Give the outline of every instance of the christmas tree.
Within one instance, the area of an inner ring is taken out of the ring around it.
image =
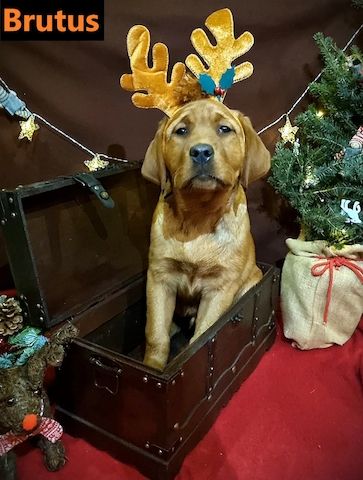
[[[269,181],[278,192],[288,200],[297,213],[305,240],[326,240],[328,244],[340,247],[347,244],[363,243],[363,60],[361,51],[355,47],[347,54],[338,48],[331,38],[318,33],[314,36],[323,57],[324,65],[319,82],[312,83],[309,89],[313,102],[306,111],[298,115],[294,122],[298,128],[287,125],[282,130],[282,141],[278,143],[272,161],[271,175]]]

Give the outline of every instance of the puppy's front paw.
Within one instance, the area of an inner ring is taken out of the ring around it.
[[[200,336],[200,334],[194,334],[189,341],[189,345],[196,341]]]
[[[195,330],[194,334],[191,338],[189,342],[189,344],[191,344],[197,340],[208,328],[208,326],[201,327]]]
[[[144,364],[159,371],[163,371],[167,363],[169,354],[169,339],[168,337],[167,342],[149,343],[146,344],[146,347],[144,359]]]
[[[163,371],[165,367],[166,362],[161,361],[161,360],[151,356],[145,355],[144,361],[143,363],[147,366],[160,371]]]

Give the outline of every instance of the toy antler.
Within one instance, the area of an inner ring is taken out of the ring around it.
[[[148,56],[150,45],[150,34],[147,28],[141,25],[136,25],[130,29],[127,38],[127,44],[132,74],[126,74],[122,75],[120,82],[122,88],[129,91],[143,91],[148,93],[136,93],[132,96],[132,100],[135,106],[142,108],[158,108],[170,116],[179,105],[180,100],[177,87],[186,75],[186,68],[184,64],[179,62],[174,65],[171,76],[171,82],[167,81],[169,58],[167,46],[161,43],[156,43],[152,49],[153,65],[149,68],[148,61]]]
[[[245,31],[237,40],[234,35],[234,26],[232,12],[228,9],[222,9],[211,14],[204,23],[215,37],[217,42],[215,46],[211,44],[205,32],[201,29],[197,29],[192,32],[191,40],[201,59],[195,54],[189,55],[186,60],[187,65],[196,78],[187,73],[185,65],[179,62],[173,65],[170,82],[168,82],[168,71],[169,57],[167,47],[161,43],[156,43],[152,50],[152,67],[148,63],[148,57],[150,46],[150,34],[146,26],[138,25],[131,28],[127,37],[127,45],[132,74],[123,74],[119,83],[125,90],[137,92],[133,94],[132,99],[135,106],[142,108],[158,108],[170,116],[182,105],[191,101],[211,95],[223,100],[226,91],[232,84],[249,77],[253,72],[253,65],[249,62],[245,62],[235,67],[231,65],[232,61],[244,54],[250,49],[254,41],[251,33]],[[207,67],[203,64],[202,60],[206,63]]]
[[[207,75],[213,79],[216,87],[220,87],[224,89],[229,88],[232,84],[247,78],[253,73],[253,65],[249,62],[245,62],[236,67],[231,70],[231,63],[237,58],[243,55],[250,49],[254,42],[253,35],[249,32],[245,32],[237,39],[235,39],[234,32],[234,25],[232,13],[229,9],[222,9],[211,14],[206,20],[205,24],[210,31],[215,36],[217,42],[215,46],[211,44],[205,32],[199,28],[193,31],[191,37],[192,44],[201,57],[209,67],[206,68],[199,57],[194,54],[189,55],[186,60],[186,64],[196,77],[201,80],[200,75]],[[228,76],[221,81],[225,73]]]
[[[62,363],[65,352],[64,346],[79,334],[79,329],[70,323],[66,323],[50,337],[49,341],[28,360],[27,365],[29,379],[34,383],[38,382],[41,383],[43,378],[43,374],[47,365],[58,366]]]

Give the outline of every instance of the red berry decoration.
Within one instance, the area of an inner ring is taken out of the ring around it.
[[[218,87],[215,88],[214,92],[215,96],[217,96],[221,97],[225,94],[226,90],[225,90],[218,86]]]
[[[10,351],[12,347],[7,341],[4,337],[0,336],[0,355],[1,355]]]

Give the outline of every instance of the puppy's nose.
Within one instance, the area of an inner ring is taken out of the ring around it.
[[[193,146],[192,146],[190,150],[190,156],[193,161],[194,162],[198,164],[204,164],[208,162],[213,158],[214,154],[214,150],[212,146],[208,144],[197,144]]]

